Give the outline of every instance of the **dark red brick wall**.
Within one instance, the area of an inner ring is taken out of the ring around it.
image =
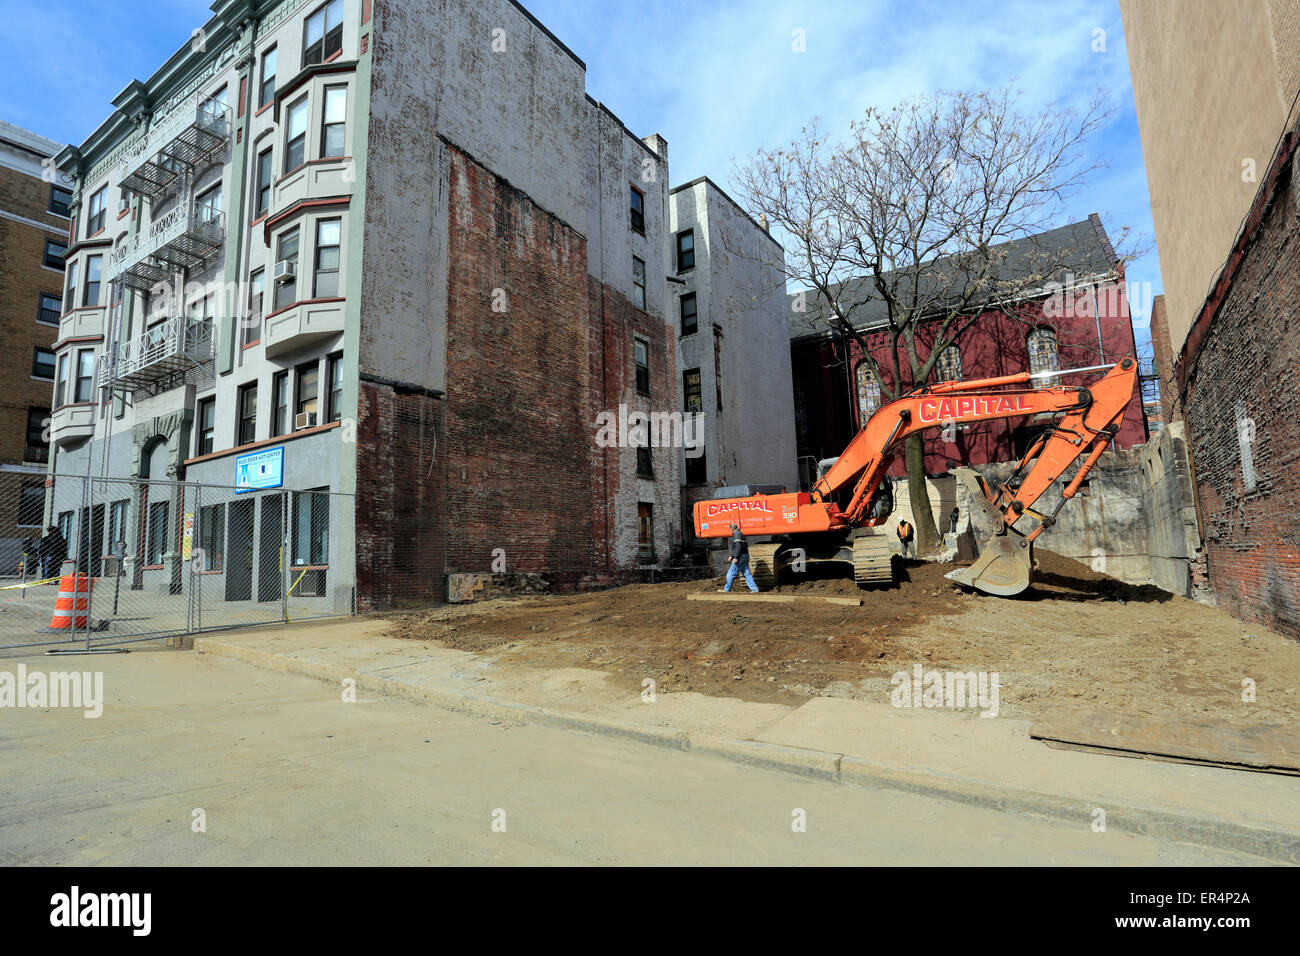
[[[1300,637],[1300,417],[1300,385],[1297,380],[1296,342],[1300,334],[1300,321],[1295,312],[1296,291],[1300,288],[1300,240],[1292,166],[1285,168],[1273,199],[1249,242],[1220,309],[1213,319],[1197,354],[1187,359],[1186,384],[1181,399],[1194,465],[1211,581],[1219,606],[1244,621],[1257,622],[1289,637]],[[1247,416],[1254,424],[1251,452],[1257,482],[1254,491],[1245,490],[1235,405],[1244,401]]]
[[[450,149],[449,270],[447,322],[447,471],[448,571],[489,571],[495,548],[505,549],[506,569],[513,572],[565,572],[592,568],[592,374],[587,353],[589,321],[585,238],[532,202],[528,197],[462,153]],[[494,289],[506,290],[508,312],[492,311]]]
[[[1154,296],[1151,313],[1151,337],[1153,345],[1153,354],[1159,379],[1159,388],[1161,404],[1165,420],[1170,423],[1182,420],[1177,384],[1173,372],[1176,355],[1172,349],[1164,295]]]
[[[1027,336],[1035,325],[1045,325],[1056,330],[1060,365],[1064,369],[1086,367],[1137,355],[1122,275],[1119,281],[1098,289],[1097,320],[1090,303],[1080,306],[1075,314],[1044,314],[1044,300],[1029,304],[1015,319],[996,311],[983,314],[960,338],[963,380],[989,378],[1027,371],[1029,362]],[[857,429],[855,373],[845,383],[845,368],[839,343],[797,343],[792,350],[794,371],[807,402],[804,430],[799,437],[800,453],[827,457],[838,455]],[[1014,460],[1014,430],[1029,419],[1017,418],[976,424],[957,431],[955,444],[946,441],[938,428],[924,434],[927,474],[941,474],[958,465],[982,465]],[[1139,390],[1135,389],[1115,443],[1124,449],[1147,442],[1148,434]],[[890,387],[889,339],[886,333],[874,333],[867,338],[869,347]],[[923,323],[917,330],[917,354],[928,357],[933,340],[932,327]],[[900,343],[900,367],[903,373],[900,394],[914,387],[905,350]],[[854,373],[863,360],[861,346],[852,341],[849,361]],[[1085,384],[1101,373],[1082,376],[1064,376],[1062,383],[1068,386]],[[890,473],[900,477],[906,472],[899,454]]]
[[[358,610],[363,613],[376,609],[440,600],[445,597],[446,519],[442,505],[444,498],[444,458],[439,438],[444,432],[445,403],[429,395],[396,391],[393,387],[361,380],[358,393],[357,472],[356,519],[356,562]]]

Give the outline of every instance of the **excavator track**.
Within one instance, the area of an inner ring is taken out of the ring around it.
[[[778,552],[784,545],[780,542],[769,542],[749,545],[749,549],[751,573],[760,591],[769,591],[776,587],[779,575]]]
[[[868,585],[889,584],[893,582],[892,558],[889,541],[884,535],[864,534],[853,539],[854,578],[859,585]]]

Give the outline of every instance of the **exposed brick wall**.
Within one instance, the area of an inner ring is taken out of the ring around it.
[[[1292,164],[1282,172],[1273,199],[1247,246],[1221,306],[1201,342],[1199,354],[1188,357],[1182,407],[1189,432],[1211,580],[1219,606],[1240,619],[1261,624],[1292,637],[1300,637],[1300,458],[1300,383],[1297,379],[1295,342],[1300,335],[1300,321],[1295,312],[1295,293],[1300,287],[1300,235]],[[1254,466],[1255,489],[1246,488],[1245,462]],[[1239,416],[1238,401],[1244,404],[1244,416]]]
[[[442,503],[444,499],[443,461],[438,436],[443,433],[444,402],[427,395],[398,392],[389,386],[364,381],[359,382],[357,435],[356,558],[358,612],[441,599],[446,549],[446,523]]]
[[[447,571],[491,571],[494,549],[504,548],[507,572],[584,572],[592,567],[591,449],[593,445],[591,371],[587,356],[588,329],[586,243],[582,235],[534,204],[530,198],[453,148],[449,165],[449,267],[447,325],[447,518],[450,535]],[[507,311],[493,311],[494,290],[503,290]]]

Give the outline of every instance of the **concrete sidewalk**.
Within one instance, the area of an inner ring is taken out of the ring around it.
[[[227,632],[195,639],[195,650],[340,684],[351,677],[359,694],[378,693],[426,701],[449,710],[516,724],[537,724],[591,732],[728,757],[739,762],[843,783],[903,790],[984,807],[1057,818],[1091,829],[1104,811],[1105,828],[1249,853],[1276,862],[1300,863],[1300,777],[1200,767],[1054,749],[1029,738],[1029,722],[895,708],[887,704],[835,698],[812,698],[799,705],[753,703],[692,693],[658,693],[652,702],[620,686],[604,672],[576,668],[546,669],[500,664],[485,656],[384,636],[388,621],[349,619]]]

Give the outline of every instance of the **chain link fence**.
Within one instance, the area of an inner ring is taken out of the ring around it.
[[[321,490],[245,489],[185,482],[0,472],[0,650],[48,645],[108,645],[214,629],[355,614],[355,551],[353,533],[353,496]]]

